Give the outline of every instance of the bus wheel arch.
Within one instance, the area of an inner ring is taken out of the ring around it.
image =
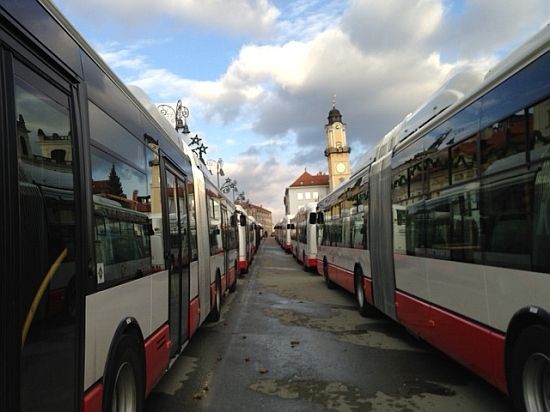
[[[328,267],[328,262],[326,256],[324,256],[323,261],[323,275],[327,288],[332,289],[333,289],[337,286],[330,280],[330,277]]]
[[[110,346],[104,373],[103,383],[104,387],[103,402],[103,411],[123,411],[135,406],[135,410],[143,409],[145,394],[145,365],[144,342],[142,333],[138,323],[134,318],[127,318],[119,324]],[[119,399],[122,395],[128,403],[121,405]]]
[[[238,263],[236,259],[234,262],[234,279],[232,284],[229,288],[229,291],[230,293],[235,292],[235,291],[237,287],[238,267]]]
[[[537,410],[526,408],[526,402],[534,406],[541,402],[537,395],[539,387],[550,384],[542,376],[550,376],[550,314],[540,308],[534,307],[527,307],[517,312],[512,319],[507,331],[505,349],[505,369],[507,389],[514,403],[516,411]]]
[[[211,307],[209,318],[210,321],[215,322],[220,319],[221,311],[221,277],[219,269],[216,271],[215,282],[215,290]]]

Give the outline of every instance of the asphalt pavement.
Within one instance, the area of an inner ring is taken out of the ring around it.
[[[273,238],[264,240],[248,274],[238,280],[237,291],[226,296],[223,303],[221,320],[204,324],[147,400],[145,410],[149,412],[170,411],[458,411],[513,411],[509,399],[491,386],[430,346],[410,335],[403,327],[382,315],[364,319],[357,313],[353,296],[340,289],[328,290],[321,276],[305,271],[294,259],[280,248]]]

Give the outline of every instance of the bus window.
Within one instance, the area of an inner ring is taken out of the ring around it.
[[[531,135],[530,138],[530,161],[535,162],[543,158],[550,156],[550,99],[546,99],[528,110],[529,130]]]
[[[152,273],[153,269],[151,254],[151,233],[142,229],[151,224],[149,217],[151,213],[150,197],[148,193],[145,174],[97,149],[92,151],[92,189],[94,196],[95,241],[97,288],[102,289]]]
[[[477,158],[478,160],[477,151],[477,136],[474,136],[465,140],[451,148],[451,175],[452,185],[460,182],[477,178],[478,174],[477,171],[478,167]]]
[[[527,134],[526,133],[526,112],[522,110],[503,120],[496,122],[482,130],[480,138],[481,154],[481,166],[483,174],[490,174],[524,164],[526,160]]]
[[[75,278],[77,267],[74,248],[76,243],[75,228],[76,220],[74,190],[73,136],[70,118],[70,100],[67,94],[16,62],[15,67],[15,109],[17,132],[19,174],[20,277],[22,338],[20,395],[22,410],[43,411],[72,411],[76,406],[75,385],[78,381],[76,374]],[[45,286],[43,295],[38,291]]]
[[[489,265],[519,269],[531,270],[533,215],[533,177],[526,174],[524,170],[517,168],[512,176],[509,172],[504,180],[501,175],[484,183],[482,190],[481,215],[483,224],[482,229],[485,241],[484,249],[485,263]]]

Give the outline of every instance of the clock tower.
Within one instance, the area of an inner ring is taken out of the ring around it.
[[[350,175],[350,167],[349,154],[351,150],[347,145],[346,138],[345,123],[342,122],[342,116],[339,110],[335,106],[335,100],[333,100],[333,104],[328,116],[328,123],[325,127],[327,146],[324,153],[328,160],[329,190],[331,191],[342,182],[349,179]]]

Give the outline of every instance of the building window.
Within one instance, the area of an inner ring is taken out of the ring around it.
[[[310,198],[311,200],[311,194],[310,192],[306,192],[305,195],[305,199],[309,200]]]
[[[302,194],[301,192],[297,194],[297,199],[299,200],[303,200],[303,192]]]
[[[319,196],[318,192],[313,192],[313,194],[312,198],[314,201],[318,201],[319,200]]]

